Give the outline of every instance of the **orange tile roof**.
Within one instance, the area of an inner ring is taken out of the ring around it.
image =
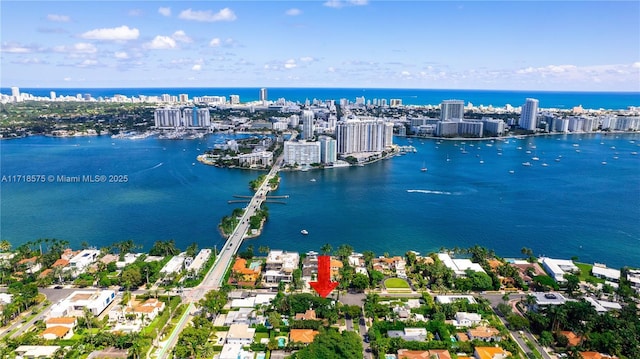
[[[292,342],[310,343],[313,342],[315,336],[319,334],[319,332],[315,330],[309,329],[291,329],[289,336],[289,340]]]
[[[499,347],[475,347],[475,355],[476,359],[492,359],[496,356],[500,356],[502,355],[507,356],[511,356],[511,353],[510,353]]]
[[[579,352],[579,353],[583,359],[619,359],[615,356],[611,356],[606,354],[602,354],[598,352],[588,351],[584,351],[586,352]]]
[[[50,318],[46,320],[46,324],[73,324],[78,320],[74,317],[56,317],[54,318]]]
[[[309,309],[304,313],[296,313],[295,318],[297,320],[313,320],[317,319],[316,314],[316,313],[313,309]]]
[[[54,326],[47,328],[41,333],[41,337],[47,334],[52,334],[56,336],[57,338],[61,338],[63,337],[69,332],[70,328],[62,326]]]
[[[450,353],[446,350],[413,350],[401,349],[397,351],[398,359],[451,359]]]
[[[34,257],[28,258],[23,259],[18,262],[17,264],[19,264],[34,263],[36,262],[37,258],[35,255]]]
[[[568,340],[568,346],[577,346],[580,344],[581,340],[581,338],[577,336],[574,332],[570,331],[561,331],[560,333],[565,336]]]
[[[51,265],[53,266],[51,267],[59,267],[57,266],[63,267],[67,266],[69,263],[69,261],[65,259],[59,259]]]
[[[52,274],[52,270],[50,269],[45,269],[45,270],[41,272],[38,276],[38,278],[43,278],[47,277],[51,272]]]
[[[458,341],[464,342],[469,341],[469,338],[466,333],[458,333],[456,334]]]

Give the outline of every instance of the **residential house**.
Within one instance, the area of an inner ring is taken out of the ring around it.
[[[47,328],[39,335],[46,340],[69,339],[73,336],[73,332],[72,328],[67,327],[63,326],[52,326]]]
[[[466,271],[469,270],[476,272],[486,273],[480,264],[471,262],[471,260],[467,259],[457,259],[451,258],[449,254],[445,253],[438,253],[437,255],[440,260],[446,267],[450,269],[454,272],[455,276],[462,277],[466,276]]]
[[[561,293],[555,292],[534,292],[530,294],[535,298],[535,302],[531,309],[537,312],[546,307],[553,305],[560,305],[565,304],[567,300]]]
[[[295,316],[295,320],[315,320],[317,319],[315,310],[311,309],[307,309],[305,313],[296,313]]]
[[[455,317],[451,324],[459,328],[462,327],[470,327],[474,326],[479,325],[482,319],[480,314],[476,313],[460,312],[456,312]]]
[[[100,251],[96,249],[85,249],[80,252],[73,257],[68,261],[68,267],[64,267],[76,274],[76,275],[84,272],[91,264],[95,262],[100,254]]]
[[[427,332],[425,328],[405,328],[402,331],[398,330],[388,330],[387,334],[389,338],[399,337],[407,341],[425,341],[427,337]]]
[[[560,335],[561,334],[567,338],[568,342],[567,347],[575,347],[579,345],[582,340],[582,338],[572,331],[560,331]]]
[[[578,273],[579,269],[571,260],[553,259],[551,258],[543,257],[539,259],[539,260],[545,270],[556,282],[561,283],[565,282],[564,275],[568,273]]]
[[[291,329],[289,335],[289,342],[295,342],[307,344],[312,343],[315,337],[319,332],[315,330],[309,329]]]
[[[470,295],[439,295],[435,297],[435,301],[436,303],[445,304],[450,304],[460,300],[464,300],[470,304],[475,304],[477,303],[474,297]]]
[[[491,327],[487,327],[479,326],[481,327],[470,328],[467,330],[467,334],[470,340],[481,340],[487,342],[494,342],[501,341],[502,337],[499,330],[495,328]]]
[[[22,345],[13,350],[17,355],[25,359],[33,359],[48,358],[52,358],[55,352],[62,347],[58,346],[52,346],[30,345]]]
[[[230,325],[226,339],[226,344],[231,344],[250,345],[253,341],[255,333],[256,328],[251,328],[246,324],[234,324]]]
[[[299,254],[296,252],[287,252],[279,250],[271,250],[268,255],[266,261],[266,271],[263,276],[263,282],[265,286],[278,286],[281,282],[286,283],[291,283],[293,280],[293,271],[298,268],[299,260]]]
[[[37,256],[32,256],[34,257],[23,259],[17,262],[18,267],[23,266],[26,268],[26,272],[29,273],[35,273],[41,270],[42,266],[40,263],[37,263]]]
[[[397,353],[397,358],[400,359],[451,359],[450,353],[446,350],[417,350],[399,349]]]
[[[338,279],[340,276],[340,271],[343,267],[343,263],[339,260],[334,258],[335,257],[331,257],[330,263],[330,267],[331,279],[334,280]]]
[[[579,352],[579,354],[582,358],[583,359],[618,359],[618,357],[591,351],[586,351],[582,352]]]
[[[52,305],[52,306],[49,312],[49,317],[82,316],[84,315],[84,308],[88,309],[93,315],[98,316],[115,298],[115,292],[111,290],[99,290],[95,291],[75,291],[67,297]]]
[[[247,262],[245,259],[237,257],[232,268],[232,274],[229,279],[230,283],[236,284],[236,279],[238,284],[245,286],[255,286],[256,281],[258,280],[261,272],[261,267],[259,266],[252,269],[247,267]]]
[[[206,249],[201,249],[193,260],[191,260],[186,269],[189,273],[192,273],[196,275],[200,272],[211,255],[211,249],[205,248]]]
[[[474,352],[474,359],[504,359],[511,356],[511,353],[499,347],[475,347]]]
[[[540,275],[544,275],[545,273],[538,263],[531,263],[527,261],[523,260],[514,260],[509,262],[509,265],[516,268],[518,270],[519,276],[525,284],[529,285],[533,283],[533,278],[528,274],[530,273],[535,276]]]
[[[618,283],[620,278],[621,273],[619,269],[607,268],[607,266],[603,264],[598,263],[594,263],[591,271],[593,276],[604,279],[610,282]]]

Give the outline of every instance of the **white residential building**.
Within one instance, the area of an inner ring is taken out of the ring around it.
[[[444,100],[440,105],[440,117],[441,121],[446,121],[454,119],[461,120],[464,116],[464,100]]]
[[[337,150],[338,154],[347,155],[352,153],[381,152],[391,147],[393,143],[393,122],[388,122],[382,119],[372,118],[359,118],[338,122],[336,128]]]
[[[286,252],[279,250],[272,250],[268,254],[265,267],[266,271],[263,277],[263,282],[267,285],[277,285],[281,282],[289,283],[292,282],[293,278],[292,274],[294,270],[298,268],[300,254],[296,252]]]
[[[448,253],[438,253],[438,257],[443,263],[446,267],[454,271],[456,276],[465,276],[467,270],[471,270],[475,272],[479,272],[486,273],[480,264],[471,262],[471,260],[467,259],[454,259],[450,257]]]
[[[160,271],[161,274],[166,275],[174,273],[177,273],[183,269],[183,265],[185,260],[186,253],[182,252],[176,256],[172,257],[165,265]]]
[[[206,249],[201,249],[199,252],[187,268],[187,271],[192,272],[196,274],[200,272],[200,271],[211,255],[211,249],[205,248]]]
[[[607,268],[606,265],[598,263],[594,263],[594,265],[592,268],[592,275],[596,277],[602,278],[608,281],[614,282],[618,283],[621,275],[620,270],[615,269],[611,268]]]
[[[77,274],[84,272],[86,268],[90,265],[95,262],[100,254],[100,251],[95,249],[85,249],[73,257],[69,261],[68,268],[73,271]]]
[[[452,322],[453,325],[459,328],[462,327],[469,327],[477,325],[481,323],[482,319],[480,314],[476,313],[460,312],[456,312],[455,318]]]
[[[519,126],[520,127],[527,130],[534,131],[537,127],[537,116],[539,100],[531,98],[527,98],[525,103],[522,108],[521,113],[520,119]]]
[[[321,146],[320,142],[311,142],[301,141],[297,142],[287,141],[284,144],[284,162],[288,165],[308,165],[321,162]]]
[[[545,257],[541,257],[539,261],[541,262],[543,267],[548,274],[557,282],[565,282],[564,276],[567,272],[572,273],[579,272],[579,268],[570,260],[554,259]]]
[[[306,140],[309,140],[313,138],[314,132],[314,112],[309,110],[305,110],[302,114],[303,128],[302,138]]]
[[[231,324],[226,339],[226,344],[232,344],[249,345],[253,342],[253,338],[255,334],[255,328],[249,328],[247,324]]]
[[[99,290],[97,291],[76,291],[58,302],[52,305],[49,314],[49,318],[60,317],[65,317],[72,316],[76,317],[84,315],[84,308],[88,309],[93,315],[97,316],[108,307],[115,298],[115,292],[112,290]]]

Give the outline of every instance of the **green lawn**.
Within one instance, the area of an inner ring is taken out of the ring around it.
[[[385,287],[389,289],[389,288],[393,289],[396,288],[405,289],[409,289],[410,287],[408,283],[403,279],[399,278],[389,278],[384,281],[384,283]]]
[[[593,266],[593,265],[590,264],[574,262],[575,265],[580,269],[580,273],[579,277],[581,281],[585,281],[593,283],[604,283],[605,281],[604,279],[595,277],[591,275],[591,270]]]

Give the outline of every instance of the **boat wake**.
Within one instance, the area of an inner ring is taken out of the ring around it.
[[[157,168],[163,165],[165,163],[161,162],[160,163],[151,168],[150,169],[150,170],[153,169]]]
[[[446,195],[458,195],[459,193],[450,192],[446,191],[426,190],[415,189],[411,189],[406,191],[409,193],[422,193],[427,194]]]

